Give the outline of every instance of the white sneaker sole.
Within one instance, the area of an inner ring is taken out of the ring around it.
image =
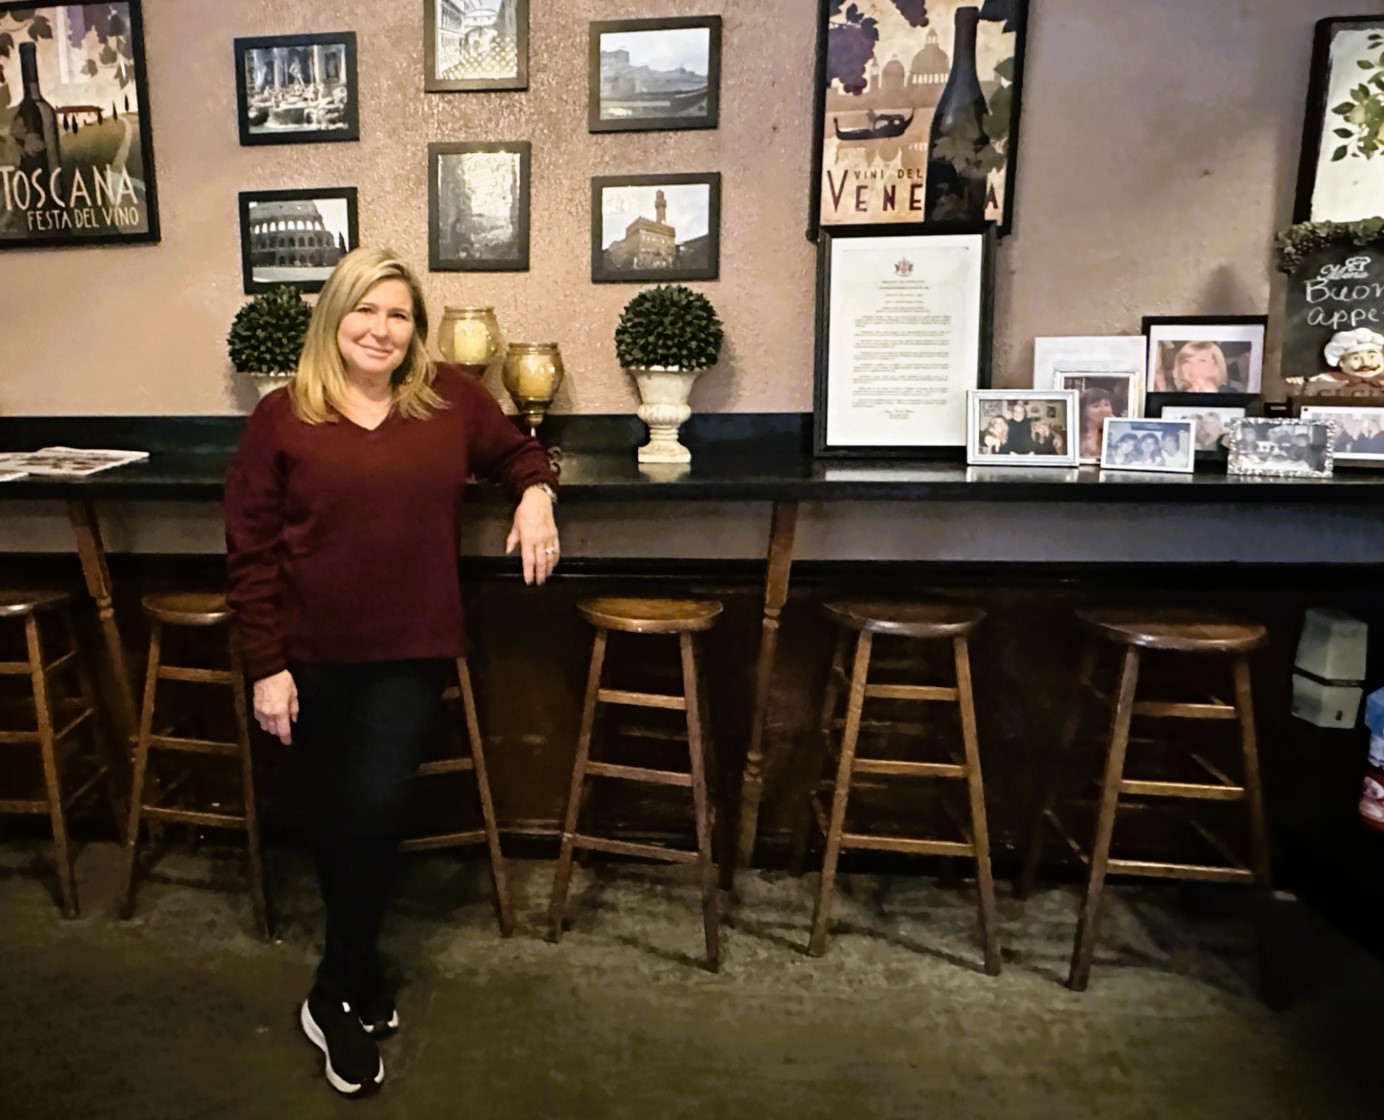
[[[324,1035],[312,1016],[305,999],[300,1009],[300,1022],[306,1037],[324,1054],[326,1078],[333,1088],[344,1095],[356,1095],[366,1088],[364,1084],[352,1083],[340,1077],[332,1067],[330,1054]],[[383,1082],[385,1073],[383,1061],[381,1058],[378,1071],[372,1082],[376,1087]]]
[[[372,1037],[379,1039],[387,1038],[397,1031],[400,1025],[397,1007],[392,1013],[389,1020],[377,1024],[362,1022],[362,1026],[366,1033]]]

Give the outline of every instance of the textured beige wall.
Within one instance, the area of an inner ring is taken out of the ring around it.
[[[530,139],[534,144],[531,272],[519,274],[430,273],[426,289],[436,317],[445,303],[493,302],[508,337],[560,340],[570,373],[558,409],[591,413],[632,411],[636,396],[615,362],[611,335],[620,307],[637,287],[589,283],[589,177],[598,174],[717,170],[723,174],[722,280],[703,285],[727,321],[729,354],[693,393],[699,411],[806,411],[812,404],[813,249],[803,238],[809,186],[814,0],[532,0],[531,89],[521,94],[424,94],[421,89],[422,3],[411,0],[143,0],[163,240],[160,245],[100,249],[7,251],[0,255],[0,412],[7,414],[193,414],[241,411],[251,399],[231,375],[222,342],[241,295],[236,198],[238,190],[354,184],[359,188],[361,242],[391,245],[422,268],[426,266],[426,144],[433,140]],[[1269,241],[1290,213],[1314,20],[1342,11],[1338,0],[1032,0],[1013,236],[1001,246],[996,329],[996,375],[1002,385],[1027,383],[1035,334],[1137,333],[1142,314],[1263,312],[1270,304]],[[586,132],[586,30],[589,19],[718,12],[725,17],[721,126],[718,131],[591,135]],[[359,35],[361,143],[243,148],[237,142],[231,43],[234,36],[343,29]],[[1351,4],[1357,13],[1384,11],[1381,0]]]

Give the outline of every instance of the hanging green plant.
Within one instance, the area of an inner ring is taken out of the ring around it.
[[[623,367],[656,367],[702,370],[716,364],[723,341],[723,328],[712,304],[705,296],[683,285],[659,285],[636,294],[624,308],[615,332],[617,358]]]
[[[227,339],[230,359],[236,372],[286,375],[296,371],[311,313],[311,307],[296,288],[290,285],[280,285],[257,295],[240,308],[235,317]]]
[[[1384,217],[1373,217],[1353,222],[1304,222],[1293,225],[1281,231],[1275,236],[1274,245],[1275,263],[1278,270],[1287,274],[1295,272],[1307,256],[1319,250],[1337,246],[1349,246],[1364,247],[1384,242]]]

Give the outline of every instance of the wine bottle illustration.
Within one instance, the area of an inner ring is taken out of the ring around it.
[[[977,222],[984,221],[987,190],[987,171],[978,156],[990,142],[982,127],[988,107],[977,75],[976,52],[979,8],[966,5],[955,10],[955,34],[952,67],[934,114],[930,130],[925,199],[925,219],[930,220]]]
[[[23,97],[17,109],[16,133],[21,133],[20,169],[22,173],[40,172],[43,177],[43,188],[48,190],[48,174],[60,165],[59,134],[56,112],[42,94],[39,78],[35,43],[20,43],[19,48]]]

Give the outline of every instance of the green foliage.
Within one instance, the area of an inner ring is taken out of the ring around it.
[[[711,303],[705,296],[682,285],[659,285],[636,294],[624,308],[615,332],[617,357],[622,366],[652,366],[675,367],[685,370],[698,370],[713,366],[718,359],[724,336],[722,325]]]
[[[1309,254],[1328,247],[1352,245],[1362,247],[1384,242],[1384,217],[1374,217],[1359,221],[1346,223],[1328,222],[1302,222],[1289,227],[1275,235],[1274,247],[1275,263],[1278,270],[1287,274],[1294,273]]]
[[[310,306],[297,289],[289,285],[279,285],[254,297],[237,312],[228,336],[229,355],[235,371],[245,373],[290,373],[296,369],[311,313]]]
[[[1362,82],[1349,91],[1349,99],[1332,107],[1331,113],[1342,118],[1343,123],[1331,131],[1338,142],[1330,158],[1332,162],[1340,162],[1353,155],[1369,160],[1384,151],[1384,33],[1376,32],[1370,34],[1367,40],[1371,51],[1379,51],[1377,58],[1357,59],[1357,65],[1362,72]]]

